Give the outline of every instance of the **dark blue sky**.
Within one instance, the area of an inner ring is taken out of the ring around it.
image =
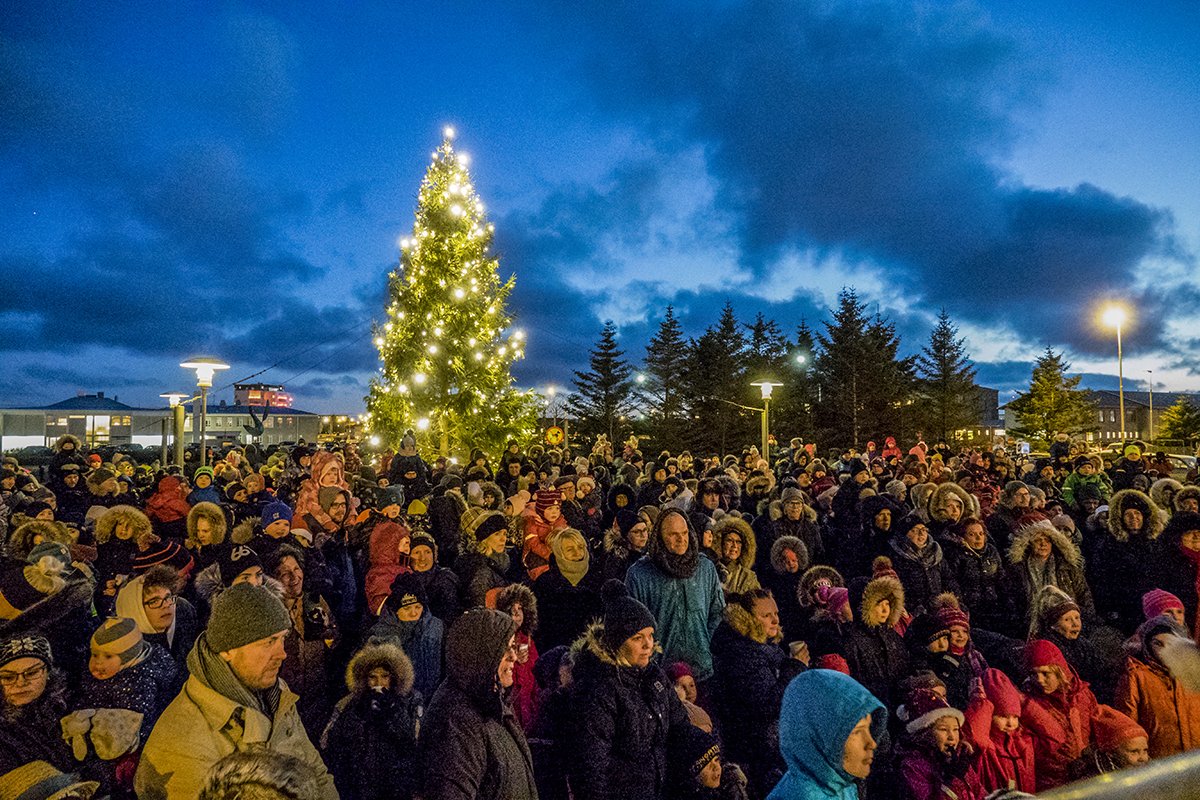
[[[854,3],[783,0],[657,3],[349,3],[152,3],[15,2],[0,12],[0,406],[41,405],[100,389],[134,405],[157,405],[159,392],[192,384],[179,361],[203,352],[233,364],[225,376],[285,383],[304,410],[357,412],[377,356],[368,329],[382,313],[385,277],[410,229],[417,188],[445,125],[454,125],[496,229],[502,271],[518,277],[512,308],[529,337],[528,357],[514,372],[522,386],[568,385],[606,318],[614,319],[635,361],[669,302],[693,336],[714,322],[726,299],[748,320],[761,310],[792,332],[802,317],[817,326],[844,285],[896,322],[908,353],[920,348],[942,306],[962,328],[984,383],[1009,391],[1027,383],[1031,360],[1050,343],[1097,387],[1115,384],[1115,340],[1094,318],[1107,297],[1130,303],[1125,374],[1170,390],[1200,390],[1200,199],[1200,4],[1187,0],[1142,4],[1107,2]]]

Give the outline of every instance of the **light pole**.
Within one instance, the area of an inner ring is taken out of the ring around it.
[[[212,380],[216,371],[220,370],[229,369],[229,365],[225,364],[217,359],[209,357],[196,357],[180,364],[181,367],[195,370],[197,375],[197,384],[201,391],[200,398],[201,405],[200,424],[200,466],[206,466],[206,427],[207,391],[212,385]]]
[[[1153,406],[1153,385],[1152,370],[1144,370],[1145,373],[1151,376],[1148,380],[1149,398],[1149,433],[1148,440],[1149,444],[1153,445],[1154,433]]]
[[[185,409],[182,402],[190,396],[184,393],[174,392],[168,392],[159,396],[168,399],[172,414],[173,440],[173,461],[176,466],[182,467],[184,447],[183,442],[183,435],[185,423]],[[164,464],[167,459],[164,454]]]
[[[1105,311],[1103,315],[1104,322],[1111,327],[1116,327],[1117,336],[1119,383],[1120,440],[1123,449],[1126,437],[1123,389],[1123,365],[1121,335],[1121,328],[1126,319],[1125,310],[1118,306],[1110,306]]]
[[[762,411],[761,430],[761,445],[760,456],[770,464],[769,443],[769,404],[774,386],[775,387],[784,385],[767,380],[752,382],[751,386],[759,386],[764,404]]]

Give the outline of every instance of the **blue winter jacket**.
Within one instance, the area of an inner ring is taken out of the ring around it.
[[[859,683],[845,674],[833,670],[815,669],[801,674],[791,681],[784,694],[780,722],[780,749],[788,770],[766,800],[857,800],[858,794],[854,779],[842,768],[845,742],[861,718],[871,716],[871,734],[878,742],[886,726],[887,712],[883,705]]]
[[[715,567],[707,557],[699,556],[697,569],[690,578],[676,578],[664,573],[647,554],[628,568],[625,581],[629,595],[646,606],[657,621],[656,638],[660,640],[663,652],[662,663],[667,664],[681,660],[691,667],[697,681],[708,680],[713,674],[710,640],[720,622],[725,604],[723,590]]]

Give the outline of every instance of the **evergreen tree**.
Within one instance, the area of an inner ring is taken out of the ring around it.
[[[920,416],[927,434],[932,440],[941,439],[952,442],[957,431],[974,424],[978,419],[977,399],[975,388],[975,369],[966,352],[965,339],[957,337],[958,329],[950,321],[948,313],[944,308],[938,318],[938,323],[931,333],[929,343],[917,358],[917,365],[921,378],[919,385],[920,397]]]
[[[407,429],[415,429],[420,446],[447,454],[477,447],[496,452],[509,437],[529,437],[537,424],[538,398],[514,389],[509,366],[523,355],[525,343],[521,332],[509,330],[511,319],[504,310],[515,280],[499,281],[497,258],[489,252],[495,228],[489,223],[466,166],[466,157],[454,154],[449,129],[420,186],[412,236],[403,240],[400,264],[390,275],[387,322],[373,329],[383,364],[379,375],[371,379],[367,403],[369,428],[393,447]]]
[[[742,325],[737,319],[731,304],[727,302],[716,325],[708,327],[700,338],[692,341],[685,373],[687,406],[691,412],[687,444],[700,455],[723,454],[742,441],[757,441],[756,427],[748,412],[733,404],[751,405],[748,395],[750,389],[745,365],[746,343]]]
[[[898,359],[899,339],[892,324],[878,315],[871,321],[864,314],[865,308],[853,289],[845,289],[839,296],[839,307],[833,314],[833,319],[825,324],[826,333],[817,335],[819,346],[814,365],[819,394],[817,426],[825,441],[836,446],[851,446],[862,449],[868,438],[880,439],[887,435],[903,438],[906,424],[912,425],[911,411],[905,419],[905,407],[910,399],[913,369],[913,358]]]
[[[590,370],[586,372],[574,371],[576,390],[565,405],[577,420],[576,429],[588,437],[604,432],[611,442],[616,442],[621,434],[621,417],[630,410],[633,383],[630,379],[631,369],[616,341],[617,328],[611,320],[605,322],[600,339],[590,352]]]
[[[682,430],[684,416],[682,383],[687,353],[681,325],[669,304],[659,329],[647,347],[643,370],[644,380],[638,384],[637,393],[645,408],[651,437],[659,447],[676,447]]]
[[[796,342],[786,357],[780,382],[784,384],[778,404],[773,400],[771,430],[779,432],[779,441],[782,446],[793,437],[801,437],[805,443],[811,443],[814,433],[813,417],[817,399],[817,385],[813,368],[815,347],[814,338],[806,320],[802,320],[797,329]]]
[[[1058,431],[1073,435],[1097,430],[1095,407],[1087,398],[1087,391],[1077,389],[1082,376],[1067,377],[1066,373],[1071,366],[1048,346],[1045,352],[1035,363],[1032,373],[1030,390],[1009,403],[1007,408],[1018,416],[1018,425],[1013,427],[1014,434],[1045,448]]]
[[[1186,398],[1180,397],[1176,403],[1164,412],[1156,432],[1159,439],[1178,440],[1190,444],[1200,438],[1200,409]]]

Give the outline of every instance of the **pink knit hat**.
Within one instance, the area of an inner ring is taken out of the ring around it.
[[[1178,597],[1164,590],[1158,589],[1153,589],[1143,595],[1142,600],[1142,606],[1145,619],[1148,620],[1166,613],[1170,609],[1176,608],[1184,611],[1184,605]]]

